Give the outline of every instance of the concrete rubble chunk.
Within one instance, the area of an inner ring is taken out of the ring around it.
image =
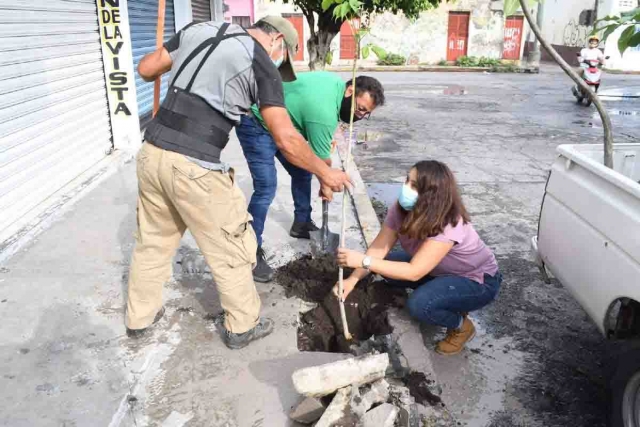
[[[367,410],[363,401],[362,395],[361,395],[359,387],[353,385],[352,389],[349,405],[350,412],[354,414],[357,419],[361,418]]]
[[[318,303],[313,303],[300,300],[299,303],[299,307],[298,311],[302,314],[306,313],[314,309],[318,306]]]
[[[396,424],[397,427],[421,427],[420,421],[421,417],[418,411],[417,404],[413,404],[400,408],[399,411],[398,421]]]
[[[290,418],[295,421],[304,424],[310,424],[320,419],[326,408],[318,398],[306,397],[289,415]]]
[[[419,427],[419,415],[417,412],[417,406],[415,402],[415,398],[410,394],[410,390],[399,381],[397,380],[391,380],[389,387],[389,402],[393,404],[399,408],[399,413],[397,426],[402,427]]]
[[[362,427],[393,427],[399,411],[395,406],[387,403],[385,403],[377,407],[366,413],[362,419]]]
[[[408,406],[415,403],[415,397],[411,396],[410,391],[407,387],[395,384],[390,384],[388,389],[392,403],[396,404],[397,406],[402,407]]]
[[[453,427],[457,426],[457,422],[447,409],[441,406],[426,406],[418,404],[417,407],[417,413],[421,422],[420,426],[429,427]]]
[[[292,380],[295,388],[298,393],[309,397],[319,397],[327,395],[345,387],[353,385],[357,386],[370,383],[380,379],[384,378],[386,369],[389,365],[389,359],[387,354],[371,355],[339,361],[323,365],[300,369],[294,372],[292,376]]]
[[[370,388],[362,393],[361,400],[361,408],[359,415],[362,416],[374,405],[387,402],[389,398],[389,385],[385,379],[382,379],[371,383]]]
[[[349,404],[351,399],[352,387],[346,387],[339,390],[336,394],[331,403],[324,412],[320,420],[316,423],[314,427],[334,427],[335,423],[349,417]]]

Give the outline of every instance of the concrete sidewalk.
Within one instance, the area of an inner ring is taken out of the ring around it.
[[[226,349],[207,314],[216,314],[221,308],[209,273],[183,274],[178,261],[185,255],[198,257],[193,239],[186,235],[174,263],[174,280],[165,287],[166,315],[150,337],[139,342],[129,340],[124,333],[123,317],[129,261],[133,245],[136,198],[135,162],[130,162],[86,196],[27,247],[0,266],[0,368],[3,386],[0,390],[0,425],[7,426],[276,426],[292,425],[285,416],[299,398],[293,389],[290,375],[295,369],[341,358],[346,355],[298,352],[296,345],[296,322],[302,303],[296,299],[286,299],[278,284],[257,285],[263,304],[263,315],[275,319],[276,329],[271,336],[242,350],[234,351]],[[289,176],[279,167],[279,188],[265,229],[265,248],[273,264],[281,265],[308,251],[308,242],[294,240],[287,235],[293,218]],[[252,189],[248,168],[234,134],[223,156],[236,170],[237,182],[249,199]],[[362,236],[350,205],[349,210],[348,247],[362,248]],[[330,207],[332,231],[339,231],[342,197],[337,197]],[[320,200],[314,200],[314,218],[320,222]]]

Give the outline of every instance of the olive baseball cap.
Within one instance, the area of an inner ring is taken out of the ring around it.
[[[264,22],[270,25],[283,35],[285,44],[288,52],[287,59],[280,65],[279,70],[283,81],[288,82],[296,80],[295,72],[294,71],[292,61],[299,49],[298,42],[298,34],[292,23],[287,19],[280,16],[271,15],[261,19],[257,22]]]

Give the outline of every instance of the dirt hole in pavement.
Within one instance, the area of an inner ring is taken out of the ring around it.
[[[338,267],[332,254],[314,258],[308,254],[277,269],[275,281],[284,287],[287,297],[295,296],[305,301],[318,304],[316,308],[301,314],[297,337],[298,349],[302,351],[313,351],[347,353],[354,353],[354,348],[373,337],[391,336],[392,328],[389,323],[387,311],[388,306],[402,306],[402,296],[406,295],[403,290],[393,290],[380,281],[374,283],[372,276],[360,282],[344,302],[348,326],[354,340],[348,341],[344,338],[338,300],[331,291],[338,278]],[[346,278],[351,271],[345,271]]]
[[[286,297],[297,297],[307,302],[318,304],[315,308],[301,314],[297,334],[297,346],[300,351],[313,351],[343,353],[351,353],[357,356],[374,352],[386,352],[389,356],[394,377],[399,379],[408,389],[418,404],[443,406],[436,384],[421,372],[412,371],[400,360],[404,357],[392,333],[393,329],[389,323],[388,314],[388,307],[402,307],[406,299],[406,290],[391,288],[382,281],[374,281],[373,275],[358,283],[345,302],[345,308],[349,329],[354,339],[348,341],[344,339],[338,301],[332,291],[338,277],[338,267],[332,254],[314,258],[306,255],[279,268],[276,272],[275,281],[285,288]],[[351,272],[345,270],[345,278]]]

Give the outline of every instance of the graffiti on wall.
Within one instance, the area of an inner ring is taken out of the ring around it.
[[[639,6],[636,0],[619,0],[618,3],[618,8],[623,12],[627,11],[632,10],[638,6]]]
[[[573,19],[565,26],[563,34],[563,43],[565,46],[578,47],[585,47],[588,35],[592,32],[592,26],[581,25]]]
[[[518,58],[520,53],[520,44],[522,29],[517,27],[506,27],[504,31],[504,35],[503,56],[508,57],[514,57]]]

